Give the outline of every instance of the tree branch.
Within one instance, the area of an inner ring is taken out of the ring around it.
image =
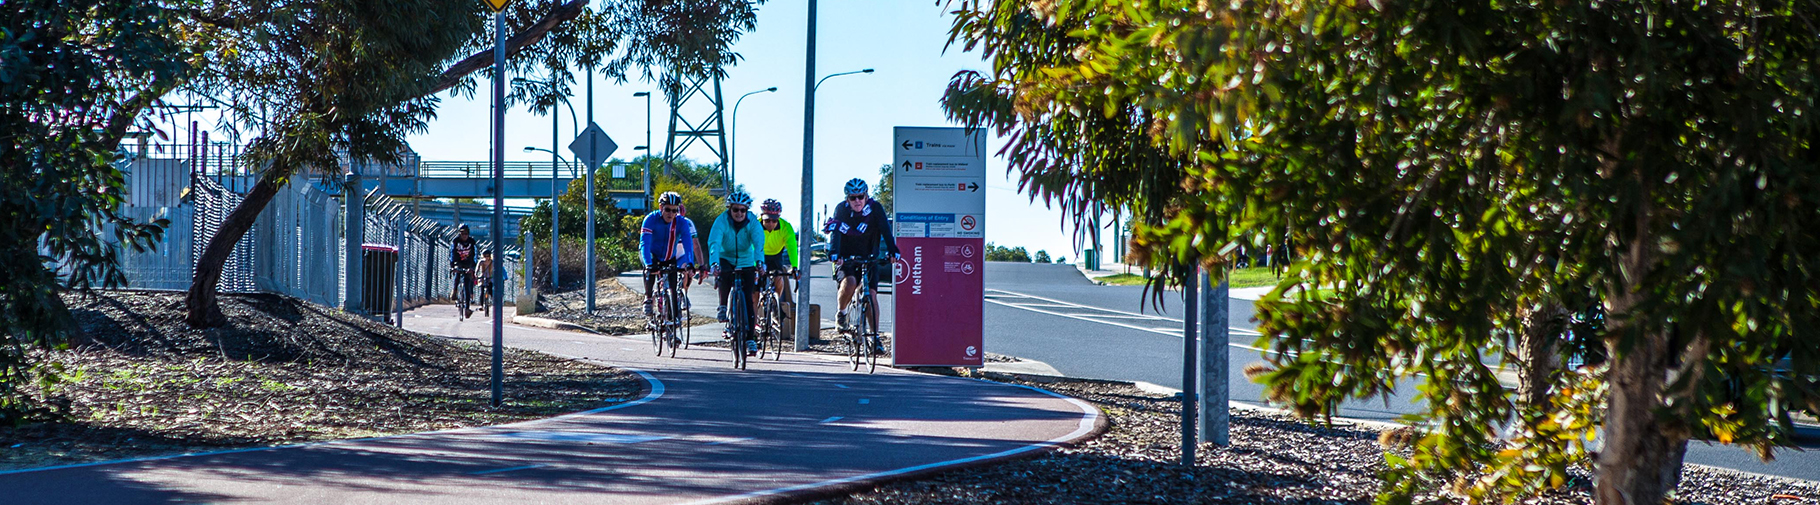
[[[573,0],[556,8],[532,26],[508,39],[505,44],[508,58],[516,54],[524,47],[540,41],[546,34],[557,26],[580,15],[590,0]],[[429,94],[439,93],[456,85],[468,75],[489,66],[494,56],[491,48],[473,54],[461,60],[443,72]]]

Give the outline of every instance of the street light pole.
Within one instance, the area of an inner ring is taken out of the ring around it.
[[[503,403],[503,303],[498,289],[504,284],[502,265],[503,256],[500,244],[505,240],[503,229],[503,151],[505,104],[504,100],[505,78],[505,28],[503,12],[496,12],[494,16],[494,34],[495,38],[493,88],[492,172],[493,184],[493,210],[489,231],[493,256],[491,271],[486,273],[492,280],[492,316],[493,346],[491,350],[492,394],[492,406],[497,407]]]
[[[584,166],[586,201],[585,236],[585,253],[584,258],[586,313],[593,314],[596,308],[595,235],[595,166]],[[593,86],[593,69],[590,65],[587,69],[587,100],[586,109],[590,127],[594,127]]]
[[[644,211],[648,212],[654,207],[651,194],[650,171],[650,160],[651,130],[650,126],[652,113],[650,92],[637,92],[632,96],[646,98],[647,105],[646,136],[646,142],[643,147],[645,160],[642,172],[643,186],[643,195],[645,207]]]
[[[809,224],[812,217],[813,169],[813,136],[816,25],[817,0],[807,0],[807,52],[806,56],[803,152],[803,169],[801,187],[800,217],[802,225],[810,233],[799,233],[799,257],[805,263],[809,263],[815,227]],[[810,321],[810,293],[813,282],[799,282],[794,351],[803,352],[808,349],[813,329],[819,327],[819,321]]]
[[[729,159],[731,167],[729,177],[736,179],[737,167],[737,120],[739,107],[745,98],[758,93],[769,92],[775,92],[778,87],[769,87],[769,88],[746,93],[737,99],[732,116],[732,133],[730,137]]]

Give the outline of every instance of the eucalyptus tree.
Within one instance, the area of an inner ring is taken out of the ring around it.
[[[263,171],[258,183],[228,217],[199,258],[187,299],[189,325],[201,327],[222,324],[215,289],[228,256],[275,194],[298,170],[334,171],[338,166],[336,152],[346,152],[354,159],[389,163],[404,151],[403,137],[427,126],[442,91],[471,95],[476,89],[472,76],[489,74],[492,41],[480,3],[467,0],[414,0],[376,3],[351,0],[224,0],[195,17],[196,21],[229,31],[217,62],[194,87],[205,95],[230,97],[232,114],[243,129],[260,131],[244,159]],[[712,3],[723,17],[690,16],[676,21],[750,27],[753,2],[698,1],[656,2],[621,0],[598,12],[587,9],[588,0],[515,1],[506,10],[508,65],[513,72],[570,67],[572,63],[593,64],[614,53],[621,38],[655,28],[633,26],[645,20],[623,16],[645,12],[622,4],[658,5],[653,12],[664,14],[681,7]],[[730,39],[717,35],[718,45],[697,43],[680,52],[667,45],[675,40],[639,40],[620,56],[621,60],[685,63],[702,54],[696,47],[718,48],[714,55],[729,54]],[[701,30],[719,33],[718,25],[684,25],[663,29],[685,33]],[[554,107],[553,92],[536,99],[545,107]]]
[[[1133,253],[1176,277],[1193,261],[1218,264],[1239,244],[1288,239],[1301,257],[1278,289],[1260,303],[1260,327],[1277,368],[1264,376],[1272,399],[1309,416],[1328,414],[1344,398],[1387,394],[1398,382],[1413,381],[1428,410],[1411,419],[1427,432],[1407,453],[1393,453],[1384,502],[1405,502],[1436,492],[1510,498],[1563,486],[1571,466],[1592,464],[1598,503],[1654,504],[1674,489],[1689,439],[1746,445],[1767,455],[1790,438],[1793,413],[1819,411],[1820,227],[1820,154],[1814,143],[1819,4],[1811,2],[1386,2],[993,0],[959,2],[953,40],[992,56],[992,75],[959,74],[946,101],[951,116],[997,127],[1015,140],[1006,152],[1030,191],[1077,209],[1104,201],[1138,214]],[[1594,303],[1607,320],[1542,348],[1564,362],[1568,353],[1598,354],[1600,364],[1545,373],[1548,386],[1530,402],[1513,403],[1495,373],[1498,363],[1516,361],[1527,316]],[[1093,155],[1147,152],[1182,164],[1147,167],[1095,164]],[[1116,137],[1087,136],[1095,123],[1115,125]],[[1324,297],[1288,288],[1317,286],[1332,290]]]
[[[30,349],[64,345],[74,330],[73,321],[59,296],[59,289],[125,284],[118,267],[118,243],[138,250],[153,245],[166,222],[138,223],[116,214],[126,188],[116,146],[156,100],[194,72],[198,50],[193,35],[174,27],[175,12],[163,5],[135,0],[17,0],[0,4],[0,273],[0,377],[0,425],[14,425],[44,414],[42,386],[55,384],[58,375],[34,361]]]

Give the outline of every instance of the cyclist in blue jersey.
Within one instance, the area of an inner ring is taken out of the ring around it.
[[[656,271],[653,266],[668,263],[672,263],[684,268],[695,263],[694,232],[693,223],[681,215],[681,196],[674,192],[666,192],[658,198],[659,210],[649,213],[642,224],[640,246],[641,259],[646,268],[644,279],[644,310],[647,316],[654,315],[651,292],[656,280]]]

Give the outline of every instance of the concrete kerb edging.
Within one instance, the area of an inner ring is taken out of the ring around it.
[[[596,334],[600,333],[584,326],[568,322],[545,318],[530,316],[513,316],[511,323],[523,326],[527,326],[554,330],[575,331]]]

